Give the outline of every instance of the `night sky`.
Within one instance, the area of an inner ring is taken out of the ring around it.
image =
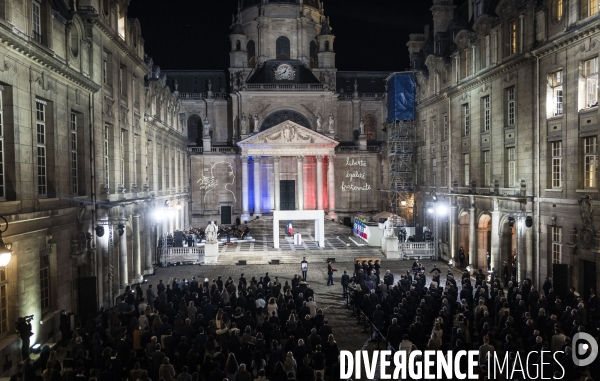
[[[131,0],[128,16],[140,18],[146,53],[164,70],[226,70],[229,66],[229,29],[233,14],[237,12],[237,0]],[[334,44],[336,55],[336,65],[339,70],[347,70],[402,71],[409,67],[408,53],[406,45],[409,33],[422,33],[424,24],[431,23],[431,0],[324,0],[325,15],[330,17],[332,31],[336,37]]]

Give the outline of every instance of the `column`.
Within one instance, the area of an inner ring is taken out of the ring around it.
[[[456,267],[461,263],[458,257],[458,251],[456,250],[457,242],[457,228],[458,222],[457,207],[455,204],[455,198],[451,202],[452,204],[450,208],[450,249],[449,247],[450,253],[450,257],[453,261]]]
[[[517,250],[517,259],[516,257],[517,265],[517,271],[516,278],[517,282],[522,281],[525,277],[525,273],[526,263],[525,254],[523,248],[523,241],[524,231],[523,233],[524,225],[524,218],[521,216],[516,216],[516,222],[517,226],[516,231],[517,236],[516,240]]]
[[[153,222],[154,216],[152,216],[152,209],[147,209],[145,216],[145,275],[153,273],[153,254],[156,249],[156,240],[154,237],[154,224]]]
[[[274,170],[274,202],[275,210],[280,210],[280,165],[281,157],[277,156],[273,156]]]
[[[106,258],[108,258],[108,250],[109,232],[107,231],[108,225],[108,218],[104,217],[98,219],[98,225],[104,228],[104,237],[97,237],[97,243],[98,247],[96,259],[96,271],[98,290],[98,298],[101,306],[106,306],[108,299],[108,288],[107,284],[108,280],[108,273],[103,270],[108,267],[106,263]]]
[[[525,217],[523,223],[524,224],[525,234],[524,241],[526,261],[526,266],[525,277],[533,280],[533,244],[532,246],[533,240],[533,230],[534,230],[533,226],[529,228],[525,226]],[[542,285],[541,284],[539,279],[535,279],[535,281],[538,285]],[[539,221],[535,221],[534,225],[535,227],[538,222]]]
[[[128,270],[127,251],[126,228],[125,228],[127,219],[123,218],[119,218],[118,223],[123,226],[123,234],[119,238],[119,281],[120,289],[125,289],[128,283]],[[117,237],[119,233],[119,229],[117,227]]]
[[[323,203],[323,156],[319,154],[316,158],[316,162],[317,168],[316,173],[317,179],[316,183],[317,191],[317,210],[324,210]]]
[[[477,269],[477,257],[476,234],[475,224],[476,216],[476,211],[473,197],[471,197],[470,217],[469,224],[469,249],[468,262],[471,266],[471,272]]]
[[[328,155],[328,184],[327,182],[328,189],[328,196],[329,200],[328,205],[329,218],[333,219],[337,218],[335,211],[335,193],[336,189],[335,184],[335,165],[334,161],[335,155]]]
[[[261,172],[261,156],[255,156],[254,159],[254,217],[261,216]]]
[[[303,167],[304,157],[302,156],[297,156],[297,190],[298,206],[297,210],[304,210],[304,206],[303,173]]]
[[[500,261],[500,234],[499,230],[500,212],[498,208],[498,199],[493,197],[493,207],[491,223],[491,237],[490,268],[495,268],[498,272],[499,275],[501,275]]]
[[[250,219],[249,215],[248,198],[249,198],[248,191],[248,183],[249,185],[248,176],[248,156],[241,156],[242,172],[242,213],[241,218],[242,222]]]
[[[142,276],[141,273],[141,251],[140,228],[140,215],[132,215],[133,244],[133,251],[132,255],[133,265],[133,273],[135,281],[139,281]]]

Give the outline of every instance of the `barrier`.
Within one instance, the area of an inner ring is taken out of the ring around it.
[[[399,242],[399,251],[401,259],[426,258],[430,258],[430,259],[435,257],[435,247],[433,242]]]
[[[204,262],[204,247],[163,247],[162,254],[160,261],[161,266],[165,267],[170,263],[186,262],[190,262],[195,264]]]

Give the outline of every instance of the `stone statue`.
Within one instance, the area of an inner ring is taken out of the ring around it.
[[[317,122],[317,131],[322,131],[322,117],[320,113],[319,113],[317,117],[316,124]]]
[[[212,80],[210,79],[209,78],[208,83],[207,87],[208,85],[208,90],[209,92],[212,91]]]
[[[359,127],[360,135],[364,135],[365,133],[365,122],[363,117],[361,117],[360,123]]]
[[[355,78],[354,87],[354,93],[358,93],[358,84],[356,79]]]
[[[334,117],[332,113],[330,113],[329,120],[329,131],[332,132],[334,131],[334,125],[335,121]]]
[[[260,120],[258,116],[258,114],[254,114],[253,120],[254,118],[254,123],[253,132],[255,133],[259,132],[260,124]]]
[[[210,122],[207,116],[203,120],[203,136],[207,137],[208,136],[210,135]]]
[[[392,219],[393,218],[389,217],[388,218],[384,224],[384,237],[394,237],[394,228],[393,224]]]
[[[214,221],[211,221],[205,230],[205,234],[206,242],[209,243],[216,243],[217,241],[217,227],[214,223]]]
[[[247,133],[246,124],[247,122],[245,114],[243,113],[241,117],[240,124],[241,130],[241,134],[245,134]]]

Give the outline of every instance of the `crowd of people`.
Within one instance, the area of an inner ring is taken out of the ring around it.
[[[590,290],[590,296],[585,301],[572,287],[566,295],[558,295],[553,288],[552,279],[548,278],[540,291],[527,278],[518,283],[513,276],[506,285],[479,270],[474,279],[466,270],[458,281],[450,270],[445,274],[435,265],[428,273],[422,264],[415,260],[412,271],[408,271],[397,279],[389,270],[380,278],[380,268],[374,265],[357,262],[349,285],[354,303],[366,316],[375,329],[374,339],[384,338],[393,351],[439,350],[456,352],[462,350],[479,350],[479,371],[482,379],[488,379],[488,358],[495,355],[502,360],[507,353],[509,360],[508,369],[512,369],[515,362],[528,357],[530,365],[544,363],[537,372],[544,372],[544,377],[556,377],[568,380],[580,380],[593,381],[592,375],[600,378],[599,359],[587,367],[575,366],[572,354],[571,339],[579,332],[586,332],[598,339],[600,312],[599,300],[594,291]],[[524,380],[520,372],[501,379]],[[535,374],[532,369],[528,369],[529,375]]]
[[[327,318],[317,304],[313,289],[297,275],[289,282],[281,283],[276,275],[273,279],[266,273],[264,277],[247,279],[242,273],[237,282],[230,277],[224,279],[220,276],[212,280],[176,279],[170,284],[149,284],[145,292],[139,284],[133,289],[127,288],[116,307],[109,310],[104,309],[76,327],[69,345],[69,359],[59,362],[55,351],[45,348],[39,360],[42,370],[43,381],[75,380],[114,381],[120,380],[139,381],[159,380],[164,381],[286,381],[290,380],[317,381],[337,378],[339,350]],[[28,358],[23,369],[23,381],[36,380],[33,364]],[[66,363],[72,370],[62,371]]]

